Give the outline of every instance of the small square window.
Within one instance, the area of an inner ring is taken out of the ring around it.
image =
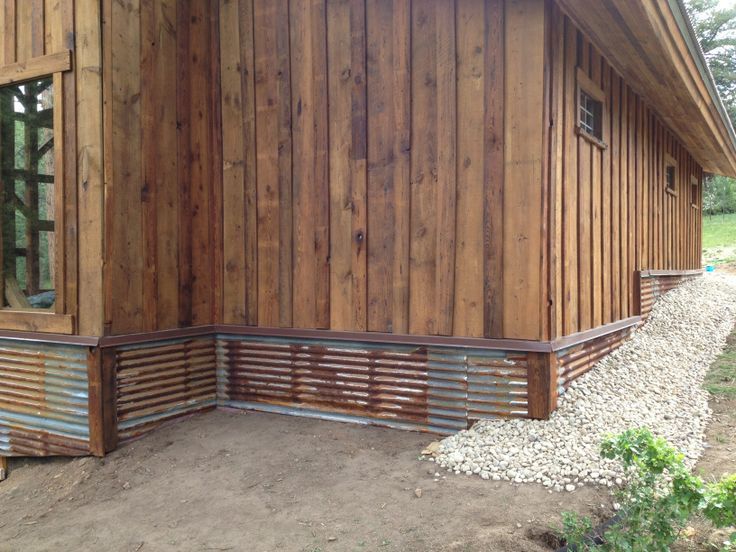
[[[603,105],[601,101],[597,100],[585,90],[581,88],[579,102],[579,125],[582,130],[599,140],[602,139],[602,127]]]
[[[673,195],[677,195],[677,162],[670,154],[665,154],[664,163],[664,170],[665,188],[667,192]]]
[[[607,147],[603,139],[606,133],[606,104],[606,96],[599,83],[592,80],[582,68],[578,67],[576,74],[576,81],[577,118],[575,130],[579,136],[602,149]]]
[[[698,179],[692,175],[691,180],[691,204],[694,208],[698,206],[698,195],[699,197],[698,188]]]
[[[666,168],[666,178],[667,188],[675,192],[675,167],[669,164]]]

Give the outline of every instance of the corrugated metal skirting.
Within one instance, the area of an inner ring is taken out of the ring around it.
[[[190,339],[177,339],[119,347],[115,351],[115,365],[117,388],[117,418],[119,438],[124,441],[136,437],[153,429],[165,421],[216,406],[216,365],[215,344],[213,336]]]
[[[89,403],[87,358],[89,350],[85,347],[32,343],[0,339],[0,456],[43,456],[56,455],[73,456],[89,454]]]
[[[558,373],[558,391],[561,395],[568,386],[575,380],[590,370],[598,361],[621,345],[634,331],[635,327],[629,327],[622,330],[561,350],[557,351]]]
[[[643,318],[648,317],[657,298],[674,288],[685,281],[700,276],[695,274],[684,274],[680,275],[676,274],[668,275],[648,275],[640,274],[641,304],[641,314]]]
[[[473,418],[527,415],[527,355],[483,350],[404,345],[372,344],[360,342],[309,340],[221,335],[217,340],[218,368],[218,405],[409,429],[447,433],[466,428]]]

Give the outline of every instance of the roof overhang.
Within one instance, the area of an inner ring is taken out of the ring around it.
[[[563,9],[601,50],[610,63],[643,98],[648,101],[666,124],[672,129],[706,172],[736,177],[736,135],[720,98],[687,14],[681,0],[558,0]]]

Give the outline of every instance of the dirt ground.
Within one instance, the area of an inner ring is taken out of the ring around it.
[[[9,479],[0,484],[0,551],[70,550],[140,551],[193,550],[304,551],[534,551],[551,549],[544,544],[546,528],[558,525],[560,510],[596,511],[612,502],[605,491],[586,488],[571,494],[551,494],[540,486],[513,486],[466,476],[435,477],[434,463],[418,460],[420,450],[433,439],[432,435],[268,414],[218,411],[192,417],[164,428],[118,450],[104,459],[27,459],[11,461]]]
[[[612,500],[605,489],[584,488],[572,493],[550,493],[539,485],[514,485],[437,472],[433,463],[418,460],[421,449],[434,439],[432,435],[252,412],[216,411],[181,420],[123,447],[103,459],[11,459],[9,479],[0,484],[0,551],[197,551],[218,550],[321,552],[344,551],[547,551],[553,549],[550,530],[559,526],[560,512],[572,510],[601,519],[610,517]],[[714,415],[708,430],[709,447],[696,469],[703,475],[714,477],[736,470],[736,392],[717,395],[711,403]],[[679,543],[677,551],[712,550],[706,542],[713,539],[712,529],[695,521],[693,535]],[[731,349],[736,355],[736,332],[731,338]]]

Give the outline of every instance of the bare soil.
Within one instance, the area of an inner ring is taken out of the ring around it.
[[[9,479],[0,484],[0,551],[58,550],[155,551],[177,550],[320,551],[548,551],[554,543],[547,529],[557,526],[561,509],[608,515],[611,500],[604,489],[584,488],[574,493],[550,494],[544,487],[484,481],[475,476],[435,475],[435,464],[418,460],[421,449],[433,439],[432,435],[260,413],[217,411],[179,421],[121,448],[103,459],[11,459]]]
[[[550,493],[540,485],[515,485],[438,472],[434,464],[419,459],[420,451],[434,439],[433,435],[253,412],[216,411],[180,420],[122,447],[104,459],[10,459],[10,478],[0,484],[0,551],[75,550],[135,551],[184,551],[223,550],[319,552],[346,551],[548,551],[560,544],[553,535],[563,510],[591,515],[596,522],[610,517],[612,499],[606,489],[585,487],[572,493]],[[696,468],[706,478],[736,471],[736,381],[736,332],[724,356],[713,366],[708,385],[726,386],[710,403],[714,413],[707,437],[710,446]],[[675,550],[682,551],[714,550],[712,544],[723,537],[697,519]]]

